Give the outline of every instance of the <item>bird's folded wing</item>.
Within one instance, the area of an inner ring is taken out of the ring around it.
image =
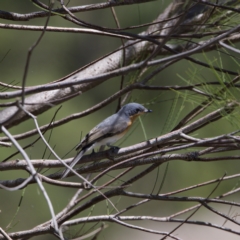
[[[93,144],[98,141],[100,141],[105,138],[111,137],[117,134],[119,134],[125,131],[129,126],[130,128],[131,123],[130,121],[114,115],[106,119],[91,130],[79,144],[77,145],[76,150],[79,150],[83,148],[88,148]]]

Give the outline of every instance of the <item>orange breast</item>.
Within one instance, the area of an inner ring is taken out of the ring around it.
[[[131,123],[130,125],[135,121],[137,117],[143,114],[144,113],[139,113],[137,114],[136,114],[130,117]]]
[[[142,115],[142,113],[140,113],[135,115],[134,115],[130,117],[130,121],[128,122],[128,126],[125,130],[125,131],[120,134],[122,136],[126,134],[131,126],[138,116]]]

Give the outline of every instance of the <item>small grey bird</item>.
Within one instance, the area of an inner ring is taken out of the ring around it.
[[[129,103],[124,106],[116,113],[107,118],[100,123],[91,130],[83,139],[77,146],[76,149],[79,152],[70,164],[70,167],[73,168],[77,162],[81,159],[85,152],[90,150],[96,147],[106,145],[109,147],[114,143],[124,136],[128,131],[132,125],[135,119],[142,114],[152,112],[152,110],[147,109],[140,104],[136,103]],[[63,172],[62,178],[66,177],[70,171],[68,168]]]

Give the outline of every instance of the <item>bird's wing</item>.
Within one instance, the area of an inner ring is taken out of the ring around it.
[[[121,117],[116,114],[113,115],[107,118],[91,130],[79,144],[77,145],[76,150],[84,149],[89,147],[97,141],[99,141],[102,139],[113,136],[117,134],[119,134],[125,131],[129,126],[130,128],[131,123],[130,119],[126,118],[125,116]]]

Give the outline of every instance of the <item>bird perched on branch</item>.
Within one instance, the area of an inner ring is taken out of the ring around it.
[[[114,147],[111,145],[117,141],[125,135],[128,131],[132,125],[135,119],[142,114],[152,112],[152,111],[137,103],[130,103],[125,105],[116,113],[107,118],[100,123],[91,130],[77,146],[76,149],[77,151],[80,150],[79,152],[70,164],[70,168],[73,168],[82,157],[86,151],[93,149],[95,147],[107,145],[109,147]],[[66,177],[70,171],[68,167],[63,173],[62,178]]]

